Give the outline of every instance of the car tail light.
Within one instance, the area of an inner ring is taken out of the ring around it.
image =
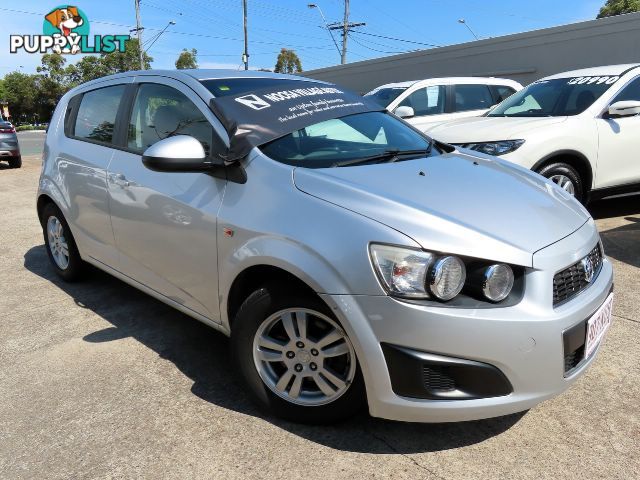
[[[1,128],[0,126],[0,133],[16,133],[16,132],[15,128]]]

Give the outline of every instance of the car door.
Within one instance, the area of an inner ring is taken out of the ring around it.
[[[189,135],[200,141],[210,156],[221,147],[221,142],[212,125],[216,120],[203,101],[185,85],[175,80],[156,77],[141,77],[131,93],[131,105],[126,134],[122,140],[123,148],[115,154],[109,168],[108,179],[111,207],[111,217],[116,245],[120,253],[120,268],[121,272],[188,309],[215,321],[219,321],[216,230],[216,217],[225,191],[226,181],[203,173],[171,173],[151,171],[142,164],[141,155],[151,145],[164,138],[174,135]]]
[[[400,106],[406,106],[411,107],[414,111],[414,116],[406,119],[409,123],[422,130],[441,122],[447,121],[449,115],[447,115],[447,87],[443,85],[430,85],[432,86],[420,87],[409,92],[396,102],[394,109]]]
[[[595,188],[602,188],[619,186],[629,184],[640,183],[640,129],[640,115],[616,118],[610,118],[606,112],[595,120],[598,128],[599,142],[597,167],[595,175]],[[640,101],[640,77],[636,77],[614,97],[610,104],[625,100],[633,100]]]
[[[68,199],[68,210],[64,212],[65,206],[61,205],[67,220],[71,226],[77,243],[83,255],[109,266],[115,266],[119,257],[115,247],[113,233],[109,219],[107,176],[107,170],[115,151],[113,147],[115,126],[118,122],[117,118],[121,113],[124,94],[132,78],[106,82],[93,89],[82,92],[70,100],[63,125],[64,135],[59,135],[58,150],[55,161],[61,190]]]

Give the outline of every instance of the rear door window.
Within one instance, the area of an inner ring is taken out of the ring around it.
[[[492,85],[490,87],[492,91],[496,104],[501,102],[516,92],[516,90],[511,87],[498,85]]]
[[[413,108],[415,116],[424,116],[445,113],[446,97],[446,90],[444,86],[427,86],[429,87],[420,88],[406,97],[398,106],[407,106]]]
[[[113,140],[116,118],[120,104],[126,88],[126,85],[118,85],[89,91],[83,94],[75,121],[73,136],[80,139],[85,139],[93,142],[111,144]]]
[[[455,112],[459,112],[475,110],[489,109],[494,103],[491,94],[487,85],[477,84],[455,85]]]

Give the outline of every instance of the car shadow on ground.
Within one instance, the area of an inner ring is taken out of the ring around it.
[[[640,195],[636,195],[596,202],[588,208],[595,219],[606,219],[616,217],[624,217],[626,224],[600,232],[601,237],[606,255],[619,261],[640,269]]]
[[[91,267],[82,283],[65,283],[57,276],[49,264],[44,245],[31,248],[24,256],[24,265],[27,270],[49,281],[72,297],[79,307],[89,309],[113,325],[87,335],[83,339],[90,343],[103,343],[130,337],[156,352],[162,358],[170,361],[185,375],[193,381],[191,392],[202,399],[221,407],[263,419],[287,431],[317,443],[339,450],[377,454],[429,452],[457,448],[480,442],[504,432],[520,420],[524,413],[486,420],[453,424],[416,424],[388,421],[371,418],[365,412],[341,424],[329,426],[307,426],[279,420],[259,411],[247,397],[230,365],[229,347],[225,336],[107,274]]]

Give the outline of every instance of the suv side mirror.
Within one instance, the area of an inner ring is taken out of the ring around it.
[[[151,170],[161,172],[202,172],[209,171],[214,165],[211,159],[207,157],[203,147],[201,143],[193,137],[186,135],[178,135],[169,137],[159,141],[151,146],[143,153],[142,160],[143,164]]]
[[[415,116],[415,113],[413,108],[408,106],[399,106],[395,109],[394,114],[397,116],[401,118],[409,118]]]
[[[626,101],[620,101],[616,102],[609,106],[608,111],[609,116],[622,117],[632,116],[640,114],[640,101],[630,100]]]

